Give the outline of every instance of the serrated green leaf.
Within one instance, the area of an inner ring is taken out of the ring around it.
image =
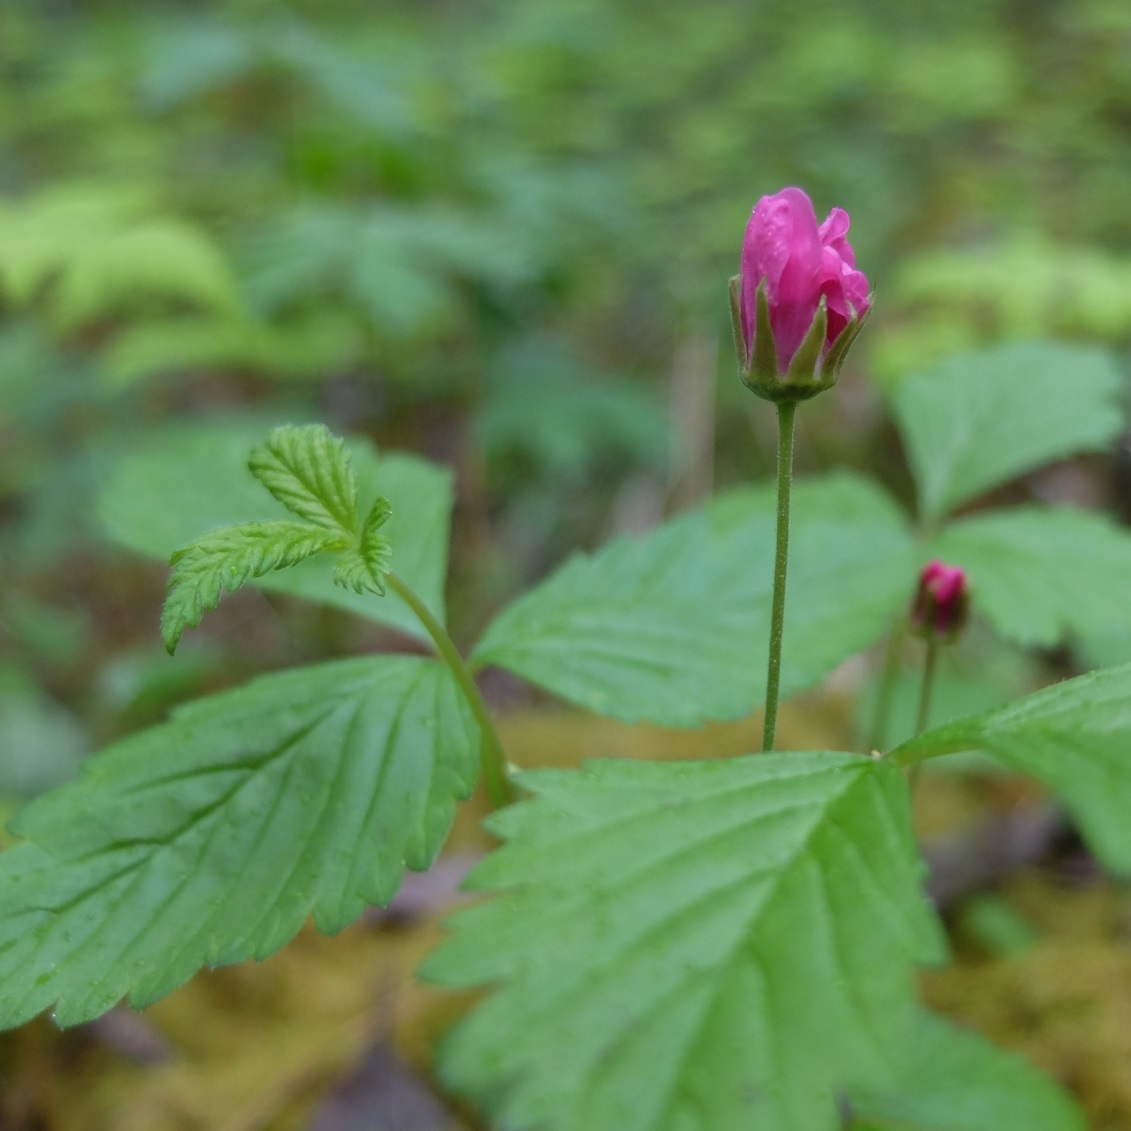
[[[379,498],[374,503],[361,529],[356,545],[350,547],[339,556],[334,573],[334,583],[358,593],[372,592],[384,597],[385,593],[384,575],[389,571],[392,549],[390,542],[377,532],[391,516],[391,508],[385,498]]]
[[[126,994],[139,1007],[169,992],[202,967],[267,956],[291,939],[310,915],[319,929],[331,933],[347,925],[370,903],[385,903],[398,888],[404,868],[428,868],[450,827],[455,802],[473,789],[478,763],[476,725],[445,668],[428,658],[383,656],[319,665],[262,678],[243,688],[205,699],[178,711],[171,722],[127,739],[87,762],[83,778],[39,799],[16,817],[11,830],[26,841],[0,855],[0,985],[0,1025],[13,1027],[56,1002],[55,1018],[63,1026],[85,1021],[105,1011]]]
[[[974,1033],[960,1029],[944,1019],[924,1012],[917,1021],[913,1034],[902,1049],[899,1087],[887,1094],[853,1096],[853,1111],[881,1127],[923,1131],[1084,1131],[1087,1125],[1077,1105],[1058,1085],[1017,1054],[998,1047]]]
[[[316,524],[332,529],[352,533],[358,529],[358,483],[345,442],[322,425],[284,425],[272,431],[267,440],[252,451],[248,460],[248,469],[277,500],[298,516]]]
[[[99,499],[100,516],[110,537],[128,547],[166,562],[171,552],[213,527],[261,519],[290,518],[287,510],[270,497],[246,470],[247,454],[270,429],[270,422],[240,420],[162,429],[150,435],[115,467]],[[452,500],[450,472],[416,457],[399,453],[377,456],[368,443],[356,439],[348,444],[363,501],[382,496],[389,500],[393,513],[381,531],[395,547],[397,572],[443,623],[449,522]],[[414,613],[393,593],[378,601],[369,594],[361,596],[333,584],[331,560],[317,559],[252,581],[263,588],[329,604],[424,640],[429,640]]]
[[[1103,450],[1123,428],[1122,392],[1123,376],[1108,353],[1094,348],[1050,343],[1009,344],[949,359],[933,369],[900,382],[894,394],[894,406],[918,488],[921,513],[927,520],[936,520],[953,507],[1036,466],[1079,452]]]
[[[762,701],[772,588],[775,514],[774,488],[770,485],[720,498],[711,507],[668,522],[643,539],[616,541],[591,557],[575,556],[552,577],[507,608],[489,628],[473,655],[477,663],[502,666],[575,703],[618,718],[682,725],[743,716]],[[904,521],[889,499],[868,482],[845,473],[799,483],[794,492],[789,587],[783,658],[783,687],[787,694],[813,684],[847,656],[871,644],[882,633],[893,610],[908,598],[914,575],[914,555]]]
[[[842,1085],[870,1078],[911,1015],[911,963],[940,956],[939,929],[919,890],[920,866],[909,828],[906,786],[894,765],[848,754],[768,754],[695,763],[591,762],[578,771],[544,771],[520,779],[536,796],[494,816],[491,828],[508,842],[474,871],[471,885],[502,894],[455,917],[451,935],[425,963],[424,977],[459,986],[494,985],[496,989],[451,1035],[441,1057],[448,1083],[485,1101],[508,1131],[672,1131],[679,1129],[809,1131],[839,1126],[833,1094]]]
[[[1071,509],[1033,506],[993,512],[950,524],[931,546],[930,555],[966,569],[973,589],[973,611],[986,617],[1002,635],[1027,646],[1052,647],[1070,636],[1131,628],[1131,534],[1102,515]]]
[[[980,750],[1012,769],[1033,776],[1062,798],[1093,850],[1107,866],[1121,873],[1131,872],[1131,825],[1126,817],[1131,810],[1131,664],[1127,664],[1065,681],[996,709],[930,730],[896,748],[892,756],[903,765],[950,752]]]
[[[250,523],[226,527],[208,533],[170,555],[172,569],[161,619],[162,637],[167,651],[172,655],[185,628],[198,626],[205,611],[216,608],[224,590],[232,594],[250,580],[276,570],[293,566],[323,551],[340,548],[343,540],[342,532],[299,523],[282,521],[266,523]]]

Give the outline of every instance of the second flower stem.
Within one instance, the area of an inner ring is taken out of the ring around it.
[[[923,676],[917,714],[915,734],[919,734],[926,730],[929,723],[931,705],[936,673],[937,660],[939,648],[939,641],[933,637],[927,641]]]
[[[935,682],[939,644],[937,637],[931,637],[927,642],[922,681],[915,728],[915,735],[920,734],[926,730],[929,723],[933,691]],[[922,763],[916,763],[907,770],[908,785],[913,795],[922,767]]]
[[[777,404],[779,431],[777,479],[777,514],[773,596],[772,603],[763,736],[763,750],[768,751],[774,748],[779,697],[782,647],[789,546],[789,530],[794,442],[794,423],[797,401],[784,401]]]
[[[896,685],[900,672],[900,663],[901,653],[907,630],[905,618],[901,617],[892,627],[885,648],[882,669],[877,689],[869,748],[873,751],[882,751],[887,743],[888,729]]]
[[[384,576],[388,586],[410,607],[430,636],[441,658],[449,669],[474,716],[480,733],[481,770],[485,787],[493,808],[502,808],[514,799],[505,756],[498,733],[470,669],[443,626],[411,588],[395,573],[389,572]]]

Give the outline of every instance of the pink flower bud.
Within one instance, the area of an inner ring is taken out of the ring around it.
[[[732,310],[742,378],[754,391],[771,400],[802,399],[834,384],[849,345],[861,326],[871,306],[868,280],[855,266],[855,255],[846,237],[850,222],[847,213],[837,207],[819,227],[809,196],[799,188],[788,187],[773,195],[761,197],[753,211],[743,241],[740,275],[732,281]]]
[[[911,625],[916,634],[928,638],[938,638],[948,642],[957,638],[965,626],[969,609],[969,585],[963,569],[935,560],[924,566],[920,574],[918,588],[911,607]]]

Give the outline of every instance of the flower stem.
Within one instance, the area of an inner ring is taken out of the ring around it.
[[[396,574],[390,571],[384,576],[388,585],[411,609],[429,634],[441,658],[448,667],[479,726],[481,769],[486,790],[494,809],[504,807],[513,800],[513,791],[509,776],[506,759],[498,733],[469,668],[445,629],[411,588]]]
[[[797,401],[782,401],[777,404],[779,431],[777,487],[777,517],[773,596],[772,604],[763,737],[763,751],[772,750],[774,746],[778,708],[788,560],[789,527],[794,439],[794,423]]]

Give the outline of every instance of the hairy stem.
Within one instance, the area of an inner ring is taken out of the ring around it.
[[[774,746],[778,708],[788,560],[789,527],[794,439],[794,421],[797,404],[793,401],[784,401],[777,405],[779,429],[777,491],[777,516],[773,595],[765,704],[765,715],[763,737],[763,750],[772,750]]]
[[[513,792],[507,768],[507,762],[498,733],[467,664],[444,628],[410,587],[396,574],[390,571],[384,576],[388,585],[411,608],[430,636],[441,658],[448,667],[474,715],[480,731],[480,747],[481,769],[486,790],[494,808],[500,808],[513,801]]]

